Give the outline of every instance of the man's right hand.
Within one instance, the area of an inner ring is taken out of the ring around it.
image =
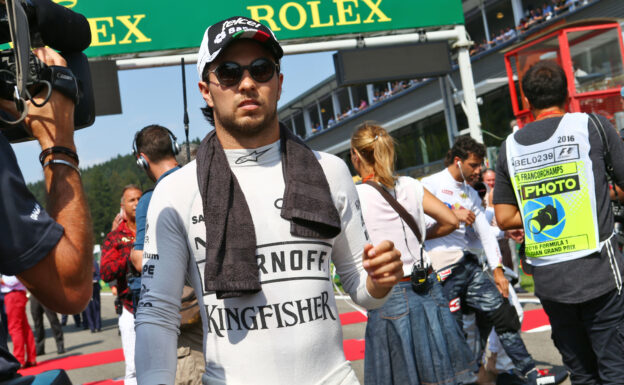
[[[118,213],[115,217],[112,223],[111,231],[115,230],[121,223],[123,220],[124,219],[122,214],[120,213]]]
[[[53,91],[50,98],[46,104],[41,107],[37,107],[29,102],[29,113],[25,120],[26,125],[30,128],[34,136],[39,142],[43,149],[53,146],[65,146],[75,151],[75,147],[73,139],[74,125],[74,103],[68,97],[57,91]],[[48,66],[67,66],[65,59],[52,49],[47,47],[34,49],[34,53]],[[43,102],[45,96],[43,91],[32,98],[39,104]]]
[[[38,107],[29,101],[27,102],[28,108],[28,114],[24,120],[24,122],[30,129],[33,135],[39,142],[43,149],[55,146],[63,146],[75,151],[75,147],[73,139],[74,125],[74,102],[58,91],[53,91],[48,101],[42,107]],[[45,47],[32,50],[39,59],[49,66],[66,66],[67,64],[64,58],[51,48]],[[0,108],[15,116],[19,116],[14,102],[6,100],[0,100]],[[39,104],[43,103],[47,89],[44,88],[39,94],[33,96],[33,100]]]
[[[453,208],[452,211],[458,219],[460,222],[464,222],[465,224],[469,226],[473,224],[476,218],[476,215],[471,211],[465,208],[461,207],[459,208]]]
[[[505,231],[505,236],[513,240],[517,243],[522,243],[524,240],[524,230],[522,229],[516,229],[512,230],[509,230]]]

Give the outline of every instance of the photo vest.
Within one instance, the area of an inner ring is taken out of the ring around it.
[[[591,160],[589,156],[590,146],[588,135],[588,115],[583,113],[567,113],[562,118],[556,130],[550,138],[540,143],[525,146],[518,143],[511,133],[506,142],[508,168],[524,226],[527,262],[535,266],[545,265],[567,261],[584,257],[600,250],[602,245],[599,240],[595,187]]]

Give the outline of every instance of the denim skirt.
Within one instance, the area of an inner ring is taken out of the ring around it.
[[[410,282],[400,282],[394,287],[388,300],[381,308],[369,311],[365,344],[365,385],[446,384],[459,384],[474,381],[474,373],[477,369],[476,362],[456,321],[450,312],[447,301],[443,295],[441,286],[434,273],[428,276],[428,290],[421,294],[414,292]]]

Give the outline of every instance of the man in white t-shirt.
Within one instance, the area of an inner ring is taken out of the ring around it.
[[[425,247],[431,258],[433,266],[440,276],[445,294],[449,300],[449,306],[457,321],[462,324],[462,307],[467,307],[482,315],[484,319],[493,326],[505,350],[520,373],[527,378],[529,384],[542,383],[551,383],[539,373],[519,334],[520,325],[515,308],[507,300],[509,284],[503,273],[500,252],[496,239],[486,218],[484,208],[477,192],[469,185],[480,173],[485,152],[485,147],[467,135],[459,137],[447,155],[447,168],[421,180],[428,190],[451,208],[460,221],[460,228],[447,236],[425,241]],[[482,244],[493,279],[482,268],[476,256],[467,252],[469,240],[466,233],[470,225]],[[487,337],[485,334],[482,338],[483,343]]]
[[[198,57],[199,88],[207,104],[203,111],[208,121],[215,126],[199,147],[196,160],[157,184],[148,211],[143,259],[142,294],[136,321],[137,346],[135,351],[139,384],[170,384],[175,376],[175,358],[182,287],[187,276],[198,297],[203,325],[206,371],[203,377],[203,384],[357,384],[358,380],[344,356],[341,327],[329,270],[330,260],[336,268],[344,288],[356,303],[368,308],[381,307],[390,290],[403,276],[400,254],[388,240],[374,246],[368,245],[356,190],[346,165],[338,157],[310,150],[277,121],[277,106],[283,78],[279,71],[279,61],[283,52],[272,31],[256,21],[243,17],[234,17],[214,24],[206,30]]]

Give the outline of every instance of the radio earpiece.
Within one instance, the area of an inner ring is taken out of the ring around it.
[[[466,179],[463,173],[463,171],[460,165],[460,161],[457,161],[456,163],[460,172],[464,185],[466,184]]]

